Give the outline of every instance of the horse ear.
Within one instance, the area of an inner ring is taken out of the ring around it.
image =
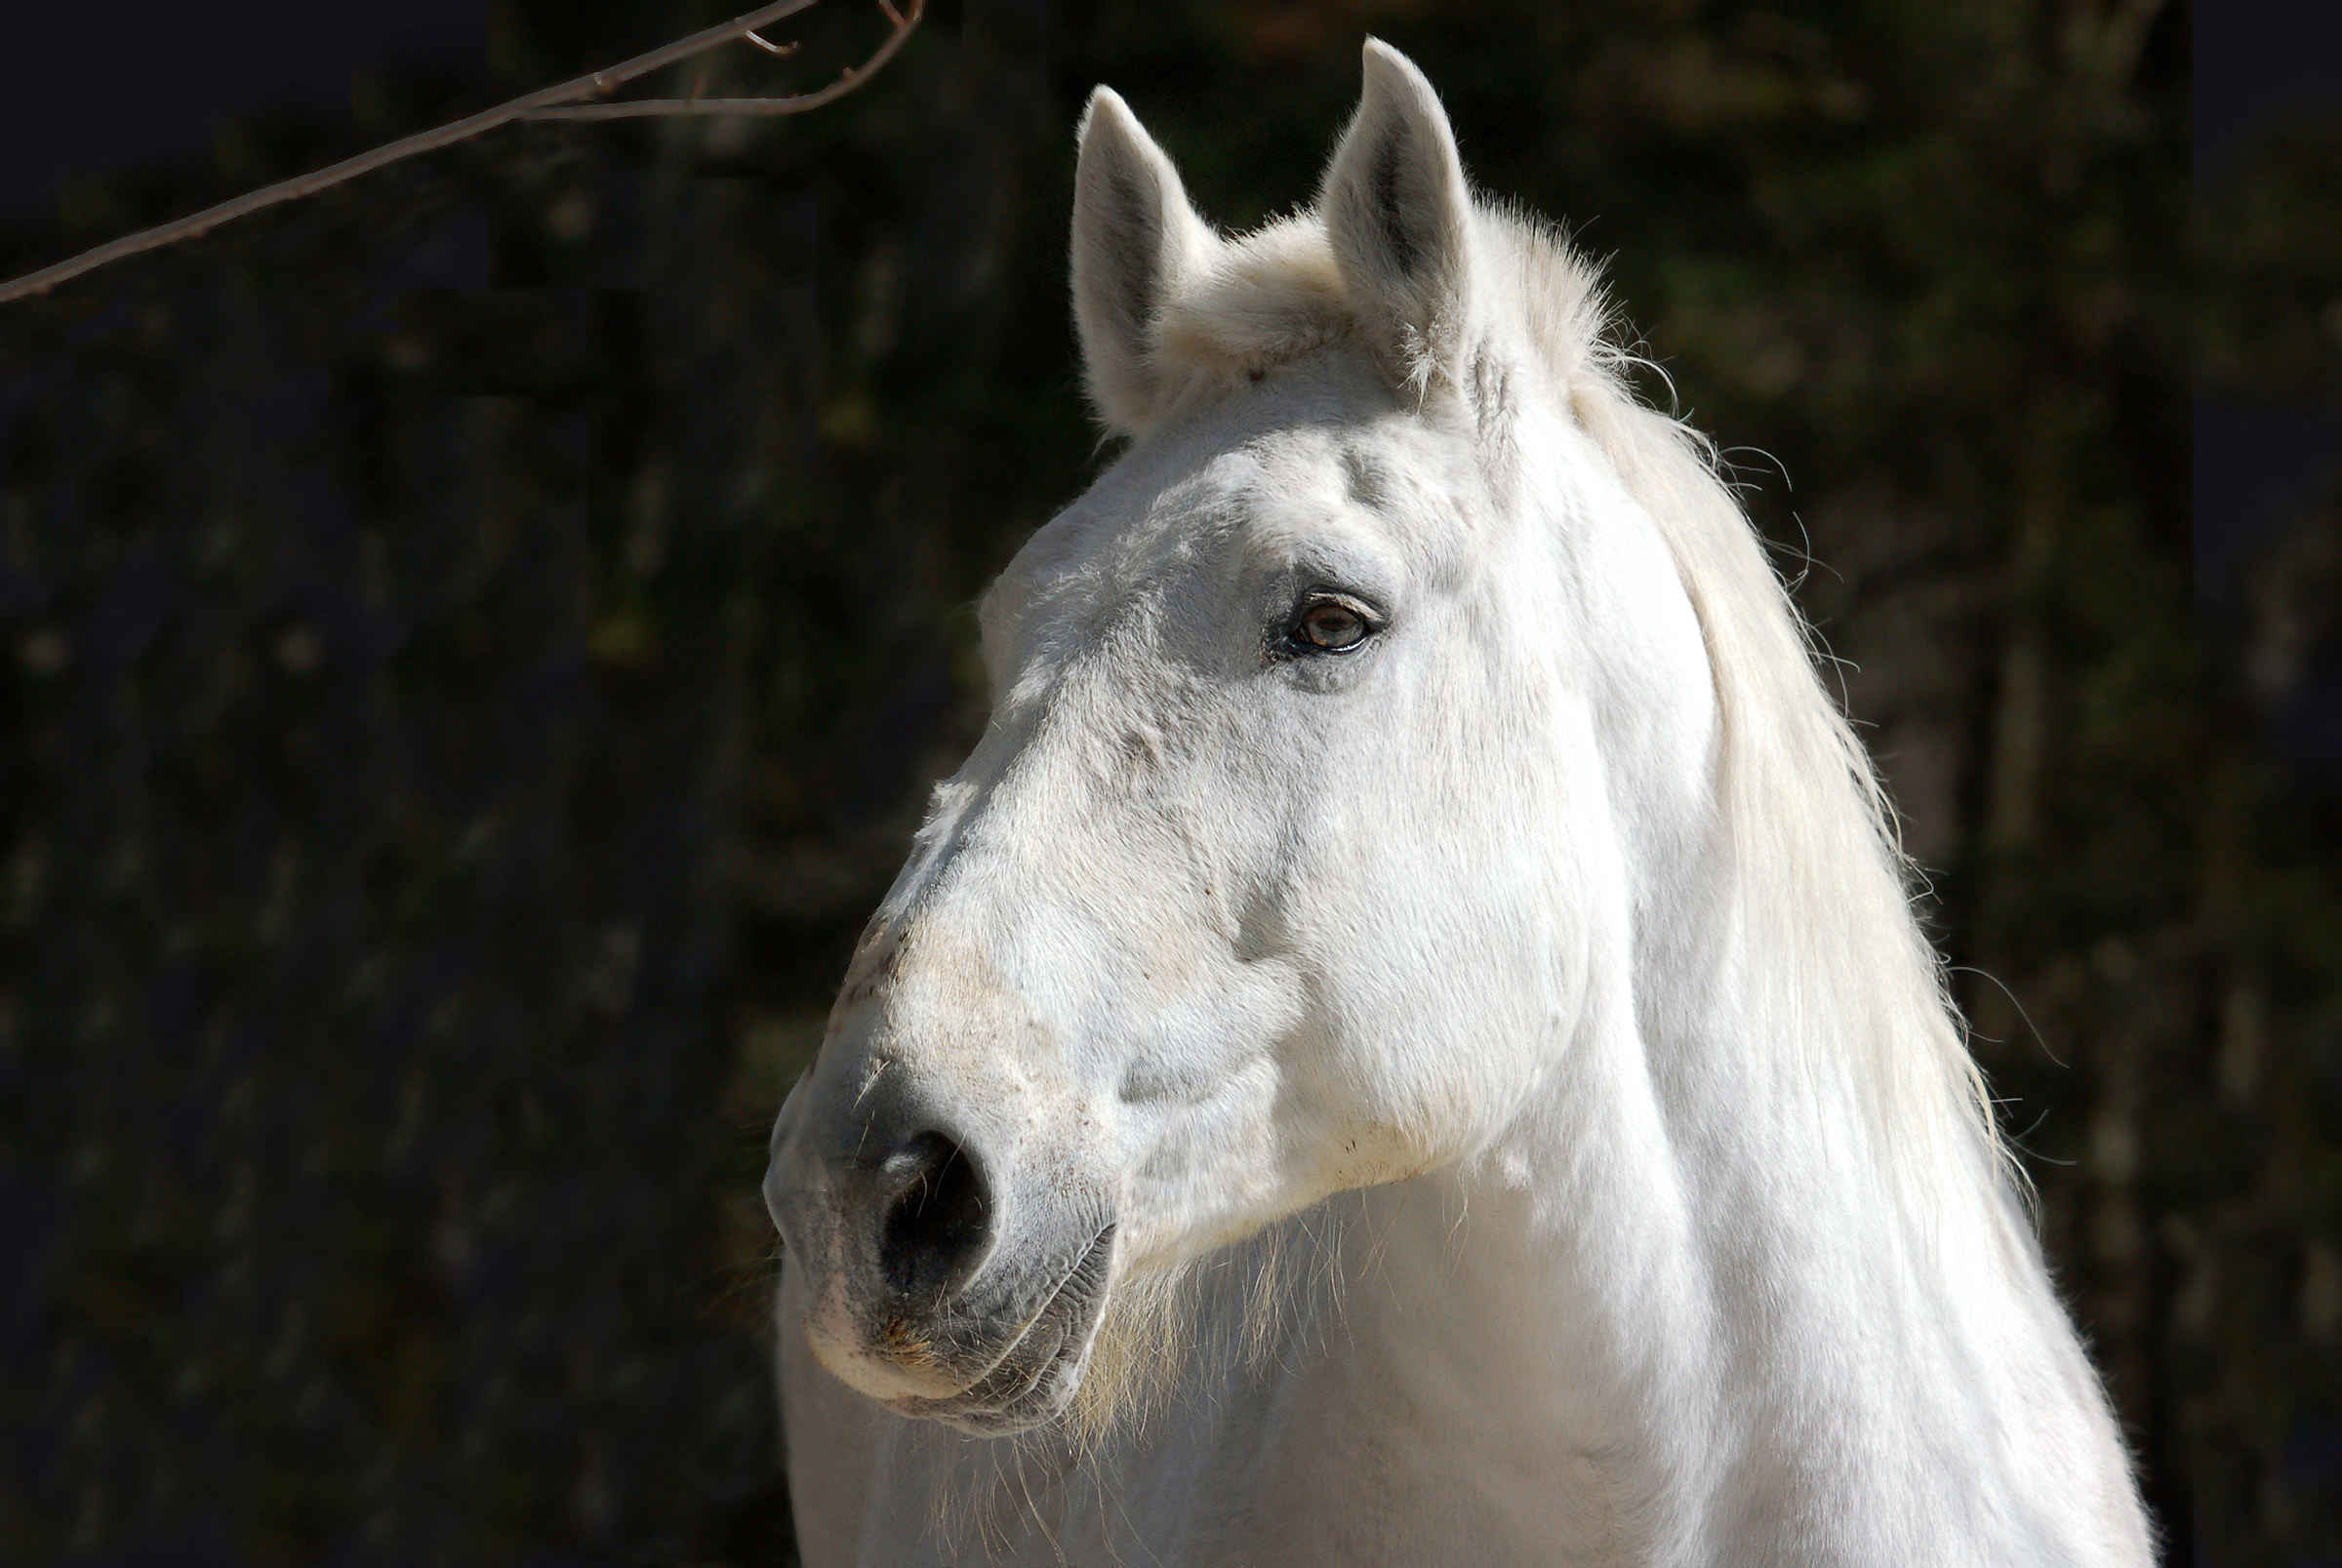
[[[1095,90],[1081,123],[1071,232],[1070,266],[1074,311],[1090,396],[1102,420],[1118,433],[1137,434],[1159,414],[1163,380],[1152,349],[1160,310],[1184,279],[1201,267],[1217,238],[1192,209],[1170,159],[1142,127],[1119,96],[1103,86]]]
[[[1473,219],[1470,193],[1447,117],[1427,78],[1402,54],[1371,37],[1363,46],[1363,87],[1358,110],[1328,165],[1319,206],[1337,264],[1352,301],[1402,378],[1418,386],[1456,368],[1470,324]]]

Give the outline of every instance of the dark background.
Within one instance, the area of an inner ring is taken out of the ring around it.
[[[14,1256],[0,1279],[0,1556],[33,1562],[783,1562],[787,1548],[763,1336],[774,1247],[756,1194],[765,1127],[923,800],[982,721],[970,600],[1100,461],[1078,398],[1061,269],[1075,114],[1093,81],[1114,82],[1174,153],[1207,215],[1241,227],[1304,199],[1355,94],[1360,33],[1391,37],[1441,86],[1477,179],[1569,222],[1598,255],[1685,410],[1722,441],[1832,649],[1934,882],[1928,910],[2041,1194],[2043,1240],[2109,1376],[2178,1563],[2342,1563],[2342,487],[2333,441],[2342,340],[2342,174],[2332,9],[2116,0],[1540,0],[1096,4],[944,4],[884,77],[802,120],[517,128],[0,310],[0,1203]],[[253,2],[14,19],[0,117],[0,272],[13,272],[654,45],[725,13],[676,4],[418,3],[386,19]],[[833,0],[793,25],[800,61],[712,56],[710,91],[801,87],[876,42],[875,8]]]

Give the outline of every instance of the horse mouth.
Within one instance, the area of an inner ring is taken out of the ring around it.
[[[885,1401],[898,1414],[942,1422],[974,1435],[998,1436],[1030,1429],[1063,1413],[1078,1388],[1106,1299],[1114,1226],[1105,1226],[989,1370],[958,1393],[937,1398],[908,1396]]]

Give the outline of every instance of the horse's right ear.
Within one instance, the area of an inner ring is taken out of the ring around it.
[[[1112,90],[1098,87],[1081,121],[1071,232],[1070,264],[1073,304],[1089,392],[1102,421],[1118,433],[1139,434],[1161,413],[1164,385],[1154,351],[1155,329],[1165,302],[1207,259],[1216,236],[1192,209],[1170,160]]]

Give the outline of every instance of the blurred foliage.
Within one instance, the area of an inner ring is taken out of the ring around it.
[[[2201,314],[2200,369],[2209,380],[2233,391],[2262,398],[2331,394],[2342,380],[2342,126],[2294,121],[2262,138],[2242,166],[2216,170],[2208,181],[2198,228],[2198,250],[2204,282]]]
[[[1391,37],[1441,85],[1479,181],[1568,222],[1599,254],[1682,408],[1723,441],[1833,649],[1935,880],[1933,919],[2039,1186],[2043,1237],[2110,1378],[2179,1558],[2241,1565],[2342,1553],[2342,848],[2313,698],[2342,677],[2342,510],[2322,503],[2261,553],[2232,603],[2190,594],[2187,428],[2193,361],[2244,395],[2322,396],[2336,386],[2342,161],[2311,127],[2253,148],[2190,211],[2186,12],[2147,0],[1533,0],[1093,4],[948,4],[869,89],[804,120],[519,129],[0,312],[0,1199],[28,1260],[5,1311],[0,1550],[14,1560],[779,1561],[786,1528],[761,1332],[773,1250],[755,1193],[766,1124],[935,778],[982,723],[971,599],[1099,461],[1078,398],[1061,268],[1075,116],[1093,81],[1121,87],[1219,222],[1244,226],[1306,198],[1355,92],[1359,34]],[[71,192],[55,224],[0,237],[0,264],[38,261],[679,34],[715,9],[510,0],[486,76],[362,83],[348,125],[256,122],[223,139],[213,168],[136,173]],[[880,19],[832,5],[804,18],[804,62],[710,61],[708,92],[807,77],[867,49]]]

